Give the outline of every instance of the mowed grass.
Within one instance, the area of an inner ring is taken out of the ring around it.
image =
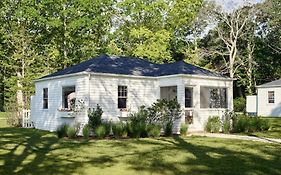
[[[258,132],[250,133],[247,135],[251,135],[259,137],[276,138],[281,139],[281,117],[263,117],[264,120],[268,120],[270,123],[271,127],[268,131]]]
[[[197,174],[281,174],[281,144],[267,144],[259,142],[219,139],[203,137],[175,137],[152,139],[153,138],[139,139],[111,140],[97,140],[83,141],[83,139],[78,140],[58,139],[55,134],[34,129],[28,129],[5,127],[0,127],[0,174],[7,175],[15,174],[24,175],[62,175],[77,174],[81,175],[88,174],[122,175],[137,174],[145,175],[152,174],[166,175]]]
[[[6,112],[0,112],[0,127],[8,127],[7,121],[7,117],[8,113]]]

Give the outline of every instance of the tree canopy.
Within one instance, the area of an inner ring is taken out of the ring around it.
[[[235,83],[235,95],[242,96],[246,94],[253,94],[255,85],[281,78],[281,62],[280,58],[281,50],[281,19],[280,15],[281,7],[279,0],[270,0],[257,4],[245,4],[245,6],[227,13],[216,4],[201,0],[84,0],[46,0],[42,1],[24,0],[1,0],[0,6],[0,110],[20,110],[24,108],[29,108],[30,97],[34,92],[33,80],[40,77],[96,56],[102,54],[139,57],[157,63],[166,63],[181,60],[223,73],[237,79]]]

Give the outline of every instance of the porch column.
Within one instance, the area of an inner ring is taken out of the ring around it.
[[[178,84],[177,87],[177,100],[180,105],[181,105],[182,115],[181,120],[180,118],[179,129],[180,127],[180,123],[185,121],[185,88],[184,84]]]

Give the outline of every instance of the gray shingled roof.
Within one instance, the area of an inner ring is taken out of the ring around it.
[[[126,75],[147,76],[153,77],[169,75],[180,74],[207,76],[225,78],[229,78],[221,74],[204,69],[184,62],[185,61],[180,61],[172,63],[166,64],[154,64],[145,60],[137,58],[129,57],[121,57],[102,55],[97,57],[73,66],[67,68],[49,75],[45,76],[40,79],[47,78],[76,73],[83,72],[105,73]]]
[[[267,83],[257,86],[258,88],[269,87],[281,87],[281,79],[277,80]]]

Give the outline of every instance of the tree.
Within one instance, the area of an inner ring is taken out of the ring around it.
[[[243,7],[245,8],[234,10],[236,11],[228,13],[216,8],[212,8],[211,11],[214,16],[214,21],[218,21],[218,26],[214,29],[216,33],[217,39],[217,43],[220,43],[221,46],[217,48],[209,48],[209,52],[213,54],[218,54],[223,60],[224,66],[228,73],[231,78],[234,78],[235,74],[240,66],[243,64],[243,60],[239,54],[238,48],[239,40],[244,36],[245,30],[247,24],[253,17],[253,8]]]
[[[179,0],[175,1],[151,0],[124,0],[117,3],[116,16],[114,19],[115,25],[115,31],[110,37],[118,48],[116,51],[121,50],[122,55],[126,55],[128,56],[132,55],[145,58],[150,58],[152,62],[162,63],[171,61],[180,55],[183,55],[183,48],[188,46],[186,38],[190,31],[190,26],[202,4],[202,0]],[[112,42],[110,46],[112,47]]]

